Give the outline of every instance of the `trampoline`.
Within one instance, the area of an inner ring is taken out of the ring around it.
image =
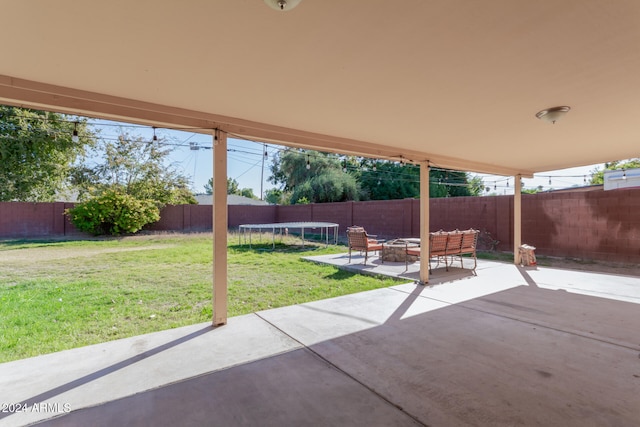
[[[304,247],[305,237],[305,230],[313,230],[320,229],[320,235],[321,241],[324,236],[327,247],[329,243],[329,232],[331,229],[333,233],[332,240],[335,245],[338,241],[338,230],[339,224],[326,222],[287,222],[285,223],[255,224],[245,224],[239,225],[239,244],[244,245],[247,241],[247,233],[249,246],[251,249],[252,241],[252,234],[254,230],[261,232],[266,230],[272,232],[272,247],[275,248],[275,240],[276,232],[279,231],[281,238],[284,230],[301,229],[302,246]]]

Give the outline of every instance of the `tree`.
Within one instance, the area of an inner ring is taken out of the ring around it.
[[[210,178],[206,184],[205,185],[204,184],[205,194],[210,195],[214,194],[213,193],[213,178]]]
[[[409,198],[418,198],[420,193],[420,170],[418,166],[412,165],[402,165],[396,162],[384,161],[380,161],[370,162],[366,161],[361,168],[359,179],[362,191],[363,199],[374,200],[387,200]]]
[[[291,195],[291,200],[293,204],[301,204],[304,202],[322,203],[333,202],[340,202],[352,200],[358,200],[358,186],[354,177],[340,170],[328,169],[321,174],[313,176],[306,180],[300,185],[296,186]]]
[[[171,150],[161,145],[162,141],[152,142],[140,137],[134,137],[126,133],[121,133],[115,141],[102,140],[97,155],[102,157],[102,162],[93,167],[84,166],[77,168],[74,178],[74,182],[80,190],[82,199],[93,196],[98,196],[108,191],[116,190],[124,194],[130,195],[139,200],[150,200],[160,207],[169,204],[189,204],[196,203],[195,198],[189,188],[189,182],[187,178],[176,171],[173,167],[166,165],[165,161]]]
[[[299,203],[304,200],[313,203],[334,202],[339,201],[358,200],[360,192],[359,186],[354,174],[344,172],[341,160],[337,155],[306,150],[286,150],[276,155],[271,166],[272,175],[269,179],[272,183],[282,185],[282,194],[291,193],[289,203]]]
[[[604,169],[596,168],[591,171],[591,178],[590,183],[591,185],[604,184],[604,170],[616,170],[627,169],[640,168],[640,158],[635,158],[624,161],[617,161],[609,162],[604,164]]]
[[[524,194],[535,194],[539,192],[542,192],[544,188],[542,185],[540,185],[533,189],[526,189],[522,188],[521,192]]]
[[[87,130],[86,120],[56,113],[6,106],[0,106],[0,201],[53,201],[56,195],[65,189],[73,164],[84,154],[85,146],[92,145],[94,135]],[[74,142],[73,133],[75,129],[78,133],[79,139]]]
[[[146,224],[158,221],[160,218],[158,206],[152,200],[139,200],[130,195],[122,193],[117,189],[110,189],[97,196],[66,211],[74,225],[83,231],[96,235],[108,234],[115,235],[126,233],[134,233],[140,230]]]
[[[430,197],[434,198],[441,197],[451,197],[474,196],[480,195],[484,187],[482,183],[482,179],[478,177],[470,178],[469,174],[465,172],[436,168],[431,168],[430,175]]]
[[[231,178],[227,178],[227,194],[236,194],[234,195],[240,194],[239,184],[236,180]]]
[[[249,198],[254,199],[258,199],[251,188],[244,188],[240,189],[239,184],[236,180],[231,178],[227,178],[227,194],[240,195]],[[213,195],[213,178],[210,178],[204,186],[206,194]]]
[[[288,204],[291,197],[291,193],[284,192],[283,190],[273,188],[265,191],[265,200],[270,204],[278,204],[283,205]]]
[[[420,194],[420,168],[416,165],[407,164],[403,165],[397,162],[383,161],[365,161],[359,180],[365,198],[373,200],[384,200],[408,198],[418,198]],[[481,177],[470,178],[469,173],[437,168],[431,168],[429,175],[431,198],[443,197],[474,196],[480,195],[484,189]]]
[[[470,178],[470,174],[465,174],[468,184],[469,196],[478,196],[482,195],[482,194],[485,189],[484,183],[481,177],[477,176]]]
[[[257,196],[254,194],[252,189],[250,188],[244,188],[240,190],[240,195],[244,197],[253,199],[257,199]]]
[[[277,185],[282,185],[284,191],[290,191],[314,176],[320,175],[328,170],[342,171],[342,167],[339,156],[333,154],[325,153],[308,150],[302,150],[288,149],[276,154],[273,158],[273,162],[271,166],[271,176],[268,180]]]
[[[416,165],[387,161],[365,159],[352,156],[342,157],[332,154],[301,150],[286,150],[275,157],[271,166],[270,182],[281,185],[283,192],[291,192],[290,203],[294,203],[303,198],[315,203],[351,200],[386,200],[408,198],[418,198],[420,193],[420,168]],[[471,178],[468,173],[431,167],[430,176],[430,197],[450,197],[479,195],[484,189],[481,177]]]

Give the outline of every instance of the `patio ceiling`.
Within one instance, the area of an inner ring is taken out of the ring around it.
[[[157,0],[85,2],[61,0],[54,2],[9,2],[3,5],[5,41],[0,62],[0,102],[173,127],[218,128],[241,135],[298,146],[384,158],[430,161],[436,165],[480,172],[528,175],[532,173],[637,156],[640,125],[640,2],[587,0],[542,1],[410,0],[399,2],[376,0],[303,0],[297,8],[283,14],[267,7],[262,0]],[[534,117],[541,109],[561,105],[571,106],[571,112],[554,126]]]

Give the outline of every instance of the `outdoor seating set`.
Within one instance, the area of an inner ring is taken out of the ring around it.
[[[477,256],[476,252],[479,230],[470,229],[466,230],[441,231],[429,233],[429,266],[431,270],[431,260],[435,258],[437,267],[444,260],[446,271],[453,263],[456,256],[459,260],[461,268],[464,268],[463,255],[468,255],[474,260],[473,271],[477,268]],[[347,233],[349,248],[349,262],[350,264],[352,251],[357,251],[364,254],[365,258],[364,262],[366,266],[369,252],[375,252],[382,253],[385,249],[385,245],[397,247],[400,243],[404,244],[404,259],[407,269],[410,259],[412,263],[422,255],[418,239],[397,239],[387,244],[383,241],[376,239],[376,235],[369,235],[362,226],[353,226],[347,228]],[[385,262],[385,257],[380,255],[381,262]]]

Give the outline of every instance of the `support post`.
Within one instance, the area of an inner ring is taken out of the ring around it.
[[[514,250],[514,264],[520,264],[519,248],[521,245],[521,225],[522,221],[521,216],[521,180],[522,176],[519,174],[515,175],[514,190],[514,202],[513,225],[514,232],[513,236]]]
[[[227,324],[227,230],[228,226],[227,209],[227,133],[215,129],[214,133],[213,150],[213,216],[212,220],[213,236],[213,325],[217,326]]]
[[[429,214],[430,206],[429,199],[430,195],[429,182],[430,167],[428,162],[420,163],[420,245],[421,249],[420,264],[420,282],[423,284],[427,284],[429,280],[429,261],[430,257],[429,250]]]

